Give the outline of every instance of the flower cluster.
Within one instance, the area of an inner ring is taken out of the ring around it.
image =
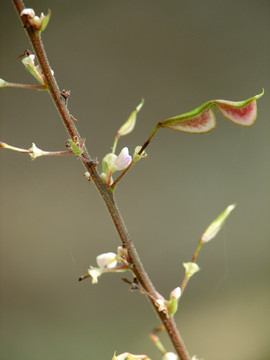
[[[126,169],[130,164],[133,158],[129,155],[129,151],[127,147],[124,147],[118,156],[113,153],[108,153],[103,159],[102,163],[103,167],[103,171],[101,175],[101,180],[102,178],[103,182],[110,186],[113,181],[112,176],[113,173]]]
[[[98,279],[103,273],[114,272],[124,272],[130,270],[131,272],[131,267],[129,258],[126,249],[120,246],[117,250],[117,254],[110,252],[101,254],[96,257],[96,260],[98,267],[94,267],[90,266],[88,270],[88,275],[80,278],[80,280],[86,277],[92,277],[92,284],[98,283]],[[117,264],[120,263],[120,265]]]
[[[32,26],[34,30],[39,31],[44,31],[49,21],[51,14],[49,10],[47,15],[44,15],[42,12],[40,16],[38,16],[36,15],[34,10],[30,8],[25,8],[21,13],[20,15],[26,17],[28,22],[30,26]]]

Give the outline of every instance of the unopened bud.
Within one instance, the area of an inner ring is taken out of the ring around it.
[[[31,19],[34,18],[35,14],[35,11],[31,8],[25,8],[21,13],[20,15],[23,16],[27,16]]]
[[[7,86],[7,82],[4,80],[0,78],[0,88],[3,87]]]
[[[28,23],[32,26],[34,30],[39,31],[44,31],[49,21],[51,15],[51,11],[49,10],[47,15],[45,16],[42,12],[40,16],[35,15],[35,11],[33,9],[29,8],[25,8],[21,13],[20,15],[23,16],[27,17]]]
[[[203,234],[200,241],[201,243],[205,243],[208,242],[214,238],[220,230],[227,218],[235,207],[237,205],[235,204],[231,204],[233,205],[229,205],[218,217],[211,223]]]
[[[170,296],[171,301],[172,299],[179,300],[179,299],[181,295],[181,289],[182,288],[179,287],[175,288],[175,289],[171,291]]]
[[[158,307],[158,311],[161,312],[167,312],[167,307],[165,303],[165,300],[159,299],[158,298],[155,302]]]
[[[174,353],[172,352],[169,352],[165,353],[162,359],[163,360],[178,360],[178,356]]]
[[[102,181],[102,182],[106,184],[107,180],[107,176],[104,172],[100,174],[100,178]]]
[[[167,307],[169,316],[170,316],[174,315],[177,311],[178,307],[178,302],[181,295],[181,289],[182,288],[178,287],[171,291],[170,296],[170,300],[165,302]]]
[[[128,119],[121,127],[117,132],[117,136],[119,137],[125,135],[126,135],[133,131],[134,128],[136,123],[137,113],[139,112],[143,105],[144,101],[144,99],[142,99],[141,103],[137,106],[135,110],[131,113]]]

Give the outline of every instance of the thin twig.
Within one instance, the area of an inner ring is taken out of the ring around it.
[[[37,89],[44,90],[46,89],[45,85],[34,85],[26,84],[12,83],[8,82],[5,86],[6,87],[18,88],[31,89]]]
[[[142,287],[149,294],[148,298],[153,305],[158,315],[163,323],[172,342],[181,360],[191,360],[177,329],[173,318],[164,313],[159,311],[155,301],[163,297],[156,291],[141,262],[120,214],[112,193],[105,185],[102,181],[96,167],[96,162],[92,160],[84,144],[83,153],[80,159],[87,170],[90,174],[97,189],[104,201],[108,209],[123,245],[127,249],[130,260],[133,265],[133,271]],[[61,118],[72,140],[75,136],[81,143],[81,138],[72,118],[67,108],[65,100],[62,96],[54,76],[52,73],[39,33],[35,32],[27,22],[26,18],[20,16],[21,13],[24,8],[24,3],[20,0],[12,0],[12,1],[24,26],[30,41],[34,49],[45,79],[48,90],[57,108]]]

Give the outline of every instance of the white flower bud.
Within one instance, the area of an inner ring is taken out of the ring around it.
[[[34,16],[33,20],[32,18],[31,21],[31,25],[38,28],[41,24],[41,18],[37,16]]]
[[[178,360],[178,356],[174,353],[172,352],[169,352],[165,353],[162,359],[163,360]]]
[[[22,16],[26,16],[29,23],[35,30],[40,31],[44,31],[49,21],[51,14],[50,9],[46,17],[42,12],[40,16],[35,15],[35,11],[34,10],[30,8],[27,8],[23,10],[20,15]]]
[[[171,291],[170,296],[171,301],[172,299],[179,300],[179,299],[181,295],[181,289],[182,288],[179,287],[175,288],[175,289]]]
[[[7,86],[7,82],[4,80],[0,78],[0,88],[3,87]]]
[[[87,180],[87,181],[92,182],[93,182],[93,180],[89,172],[87,170],[84,174],[84,175]]]
[[[105,173],[101,173],[100,176],[100,180],[101,178],[102,182],[106,184],[107,180],[107,175]]]
[[[25,8],[21,13],[20,16],[26,15],[27,16],[30,18],[34,18],[35,14],[35,11],[33,9],[29,8]]]
[[[158,307],[158,311],[161,312],[167,312],[167,306],[165,305],[165,301],[161,299],[157,299],[155,302]]]
[[[99,255],[96,259],[97,263],[97,264],[101,269],[108,268],[113,268],[117,265],[116,254],[111,252],[110,252]]]

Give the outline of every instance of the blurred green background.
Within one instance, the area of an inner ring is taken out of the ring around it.
[[[217,114],[217,129],[206,135],[188,135],[165,129],[159,131],[148,149],[148,157],[129,172],[117,190],[117,199],[126,223],[147,270],[158,290],[165,296],[181,282],[184,274],[182,263],[190,260],[201,234],[212,220],[229,204],[238,201],[238,206],[217,238],[202,249],[198,262],[202,270],[191,281],[182,298],[176,320],[189,351],[207,360],[270,360],[269,211],[270,150],[269,133],[269,79],[270,1],[195,0],[191,1],[161,0],[115,0],[67,1],[32,0],[25,4],[38,12],[52,10],[52,18],[43,36],[49,59],[61,89],[71,90],[68,109],[78,120],[78,126],[92,156],[100,160],[110,149],[116,131],[144,96],[145,102],[134,132],[120,141],[118,150],[128,145],[132,153],[135,146],[142,144],[158,121],[190,110],[211,99],[243,100],[261,92],[265,87],[265,95],[258,103],[258,120],[252,128],[238,127]],[[90,281],[78,282],[78,277],[86,272],[89,264],[95,265],[95,257],[100,253],[116,250],[119,240],[105,207],[94,186],[86,182],[80,162],[71,157],[38,159],[32,163],[27,155],[1,150],[1,360],[62,360],[111,359],[114,352],[147,353],[153,360],[162,358],[148,337],[149,331],[160,323],[147,300],[137,292],[131,292],[117,274],[102,277],[98,285],[93,286]],[[13,89],[1,89],[1,140],[15,146],[30,147],[32,142],[44,150],[63,150],[68,136],[47,93]],[[9,81],[35,83],[17,57],[31,47],[10,1],[2,1],[0,14],[1,34],[1,77]],[[164,344],[172,349],[164,334]]]

